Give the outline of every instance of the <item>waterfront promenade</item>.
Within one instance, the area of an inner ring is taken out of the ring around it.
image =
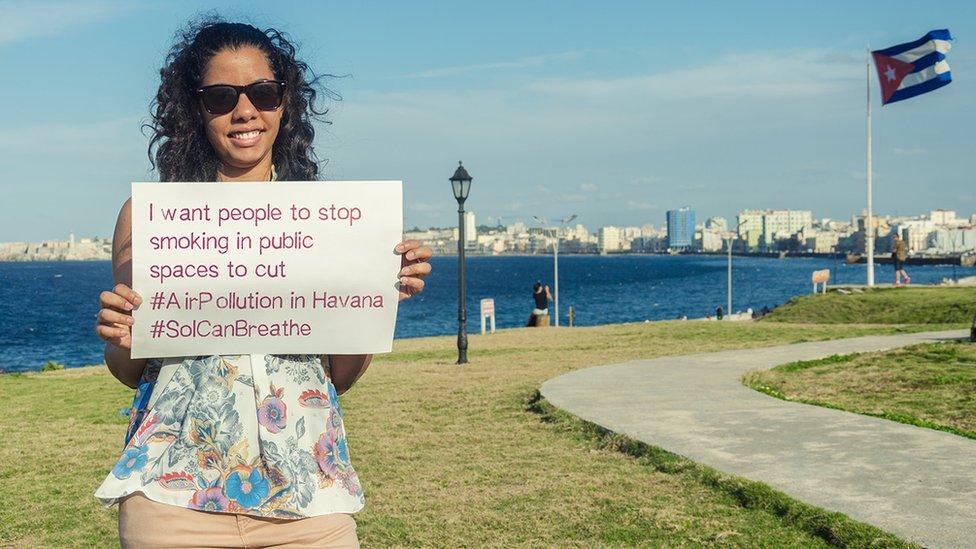
[[[969,331],[956,330],[885,336],[876,336],[632,361],[572,371],[544,382],[540,391],[551,404],[585,420],[723,471],[760,481],[808,503],[838,511],[928,547],[974,547],[976,543],[976,441],[955,435],[847,412],[779,400],[742,386],[741,377],[748,371],[800,360],[810,360],[838,354],[884,350],[918,343],[966,337]]]

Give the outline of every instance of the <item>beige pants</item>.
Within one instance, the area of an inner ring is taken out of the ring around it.
[[[202,511],[157,502],[146,497],[140,491],[125,497],[119,503],[119,535],[121,548],[247,548],[270,547],[305,548],[359,548],[355,520],[350,514],[336,513],[295,520],[259,517],[247,515]]]

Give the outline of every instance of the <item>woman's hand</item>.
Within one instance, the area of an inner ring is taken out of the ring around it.
[[[95,329],[96,333],[100,338],[117,347],[127,349],[131,349],[131,327],[133,323],[133,317],[129,314],[131,310],[140,304],[142,300],[140,296],[126,285],[121,283],[116,285],[112,291],[103,291],[100,295],[100,309],[96,317],[97,322]]]
[[[398,276],[400,277],[399,302],[407,299],[423,290],[425,284],[423,279],[431,272],[431,266],[428,261],[432,255],[432,251],[429,247],[421,246],[421,243],[415,240],[405,240],[396,246],[395,251],[402,254],[401,269]]]

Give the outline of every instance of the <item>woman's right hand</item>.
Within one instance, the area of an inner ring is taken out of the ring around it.
[[[118,283],[112,291],[103,291],[100,295],[100,309],[96,317],[97,323],[95,329],[96,333],[100,338],[117,347],[131,349],[131,327],[134,321],[130,314],[133,308],[137,307],[142,301],[141,297],[125,284]]]

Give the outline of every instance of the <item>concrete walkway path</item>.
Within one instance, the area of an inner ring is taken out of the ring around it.
[[[800,360],[809,360],[839,354],[890,349],[923,342],[968,337],[968,331],[947,331],[887,336],[876,336],[634,361],[582,369],[546,381],[540,389],[545,400],[578,417],[723,471],[765,483],[802,501],[842,513],[928,547],[976,547],[976,440],[852,413],[779,400],[744,387],[739,379],[745,372]]]

